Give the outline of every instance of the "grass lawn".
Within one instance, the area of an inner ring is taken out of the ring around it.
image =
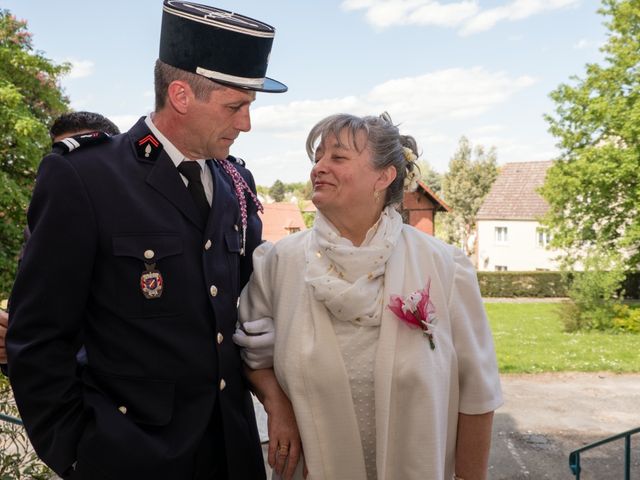
[[[493,333],[497,354],[499,369],[501,373],[532,373],[562,371],[589,371],[640,372],[640,334],[621,334],[597,332],[579,333],[565,333],[557,312],[559,304],[551,303],[486,303],[485,305]]]

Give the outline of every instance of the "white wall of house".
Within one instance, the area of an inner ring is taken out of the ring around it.
[[[541,228],[538,222],[522,220],[481,220],[477,222],[478,236],[478,270],[485,271],[507,270],[514,271],[558,270],[558,263],[552,259],[557,256],[557,252],[549,250],[545,247],[548,237]]]

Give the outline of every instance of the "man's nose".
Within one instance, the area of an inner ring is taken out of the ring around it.
[[[251,125],[250,112],[248,108],[246,110],[242,110],[239,114],[235,123],[235,128],[240,131],[247,132],[251,130]]]

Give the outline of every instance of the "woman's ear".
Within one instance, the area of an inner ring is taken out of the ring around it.
[[[397,175],[397,171],[394,165],[390,165],[380,171],[380,176],[376,183],[376,190],[384,190],[396,179]]]
[[[168,88],[168,99],[171,106],[178,114],[186,114],[190,101],[193,96],[190,86],[185,82],[180,80],[176,80],[171,82]]]

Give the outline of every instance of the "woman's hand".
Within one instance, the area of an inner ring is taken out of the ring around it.
[[[254,392],[263,405],[268,416],[268,432],[269,436],[268,463],[278,475],[282,475],[285,480],[291,479],[301,458],[302,450],[301,441],[292,405],[287,396],[280,386],[272,368],[253,370],[247,367],[245,369],[247,377],[253,388]]]
[[[302,449],[300,437],[292,405],[282,390],[277,396],[265,400],[265,409],[268,415],[268,429],[269,437],[268,462],[277,474],[282,475],[285,480],[290,480],[293,476],[297,465],[301,457]]]

